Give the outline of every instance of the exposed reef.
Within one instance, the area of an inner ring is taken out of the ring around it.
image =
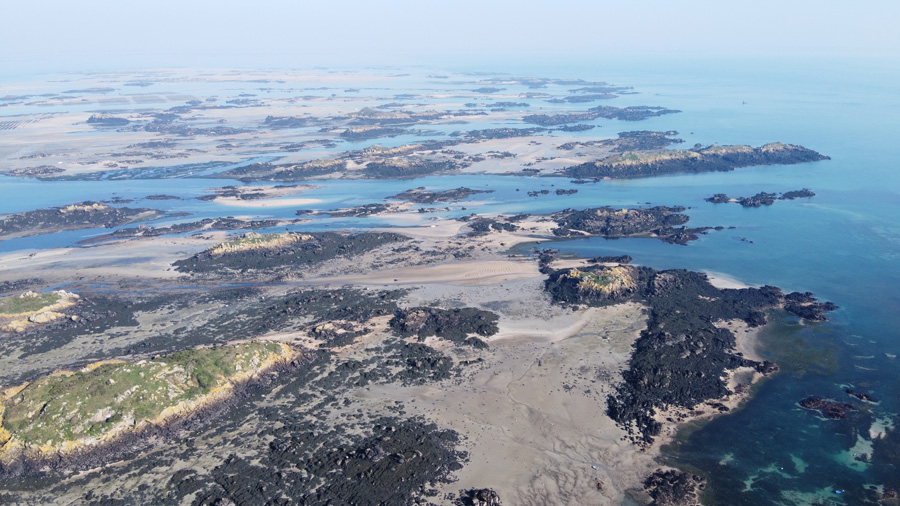
[[[698,238],[698,234],[704,233],[709,228],[695,228],[677,227],[689,221],[688,215],[681,214],[686,208],[658,206],[650,208],[626,209],[615,209],[608,207],[579,210],[568,209],[550,216],[559,226],[551,231],[556,237],[576,237],[599,236],[608,238],[629,237],[655,237],[665,242],[683,245]]]
[[[708,202],[717,204],[724,203],[737,203],[744,207],[755,207],[768,206],[774,204],[776,200],[791,200],[799,198],[809,198],[815,196],[814,192],[804,188],[804,189],[786,192],[782,194],[761,192],[751,197],[746,197],[732,198],[725,194],[719,193],[705,199],[704,200]]]
[[[528,137],[546,130],[543,128],[492,128],[494,129],[474,130],[466,132],[457,132],[451,133],[451,136],[464,137],[465,140],[470,141],[497,139],[502,139],[520,137]]]
[[[621,266],[615,267],[591,266],[580,269],[551,270],[544,285],[555,301],[567,304],[601,306],[628,301],[640,302],[648,306],[650,314],[648,325],[635,344],[628,370],[623,373],[623,381],[608,398],[608,414],[635,437],[635,442],[650,443],[660,432],[662,424],[657,417],[664,409],[673,408],[689,411],[701,403],[715,401],[732,394],[723,379],[729,371],[743,368],[765,374],[775,369],[773,364],[746,359],[735,351],[734,333],[713,324],[721,321],[742,320],[753,328],[766,322],[765,311],[786,305],[786,298],[778,288],[769,286],[736,290],[714,288],[703,274],[680,270],[656,271],[647,267]]]
[[[545,127],[593,120],[598,118],[613,119],[628,121],[639,121],[652,117],[681,112],[677,110],[667,109],[663,107],[641,106],[634,106],[622,108],[610,106],[598,106],[583,112],[576,112],[549,114],[535,114],[524,116],[523,121]]]
[[[820,302],[809,292],[802,293],[798,292],[793,292],[784,296],[785,303],[783,308],[790,313],[810,321],[821,321],[826,320],[825,313],[838,309],[838,306],[830,302]]]
[[[400,135],[404,135],[413,133],[404,128],[394,127],[362,126],[354,126],[347,129],[340,133],[340,138],[351,141],[359,141],[387,137],[394,137]]]
[[[653,500],[650,506],[700,506],[700,493],[706,488],[706,479],[700,476],[676,470],[666,470],[658,469],[645,480],[644,487]]]
[[[629,152],[610,156],[602,160],[569,167],[563,170],[564,175],[575,178],[631,178],[657,176],[678,173],[695,173],[719,171],[730,171],[738,168],[756,165],[793,164],[823,160],[830,158],[804,147],[781,143],[772,143],[756,148],[741,145],[698,147],[687,150],[672,150],[653,153]]]
[[[16,169],[10,169],[3,172],[6,175],[10,176],[31,178],[50,177],[65,172],[65,170],[55,166],[43,165],[44,166],[31,167]]]
[[[0,240],[18,237],[44,234],[62,231],[104,227],[109,228],[138,221],[151,220],[160,217],[163,213],[157,210],[142,208],[118,208],[95,202],[84,202],[67,206],[44,209],[9,215],[0,221]]]
[[[806,409],[818,411],[827,418],[832,419],[842,419],[846,417],[848,412],[858,410],[855,406],[844,403],[840,403],[814,396],[810,396],[799,402],[800,406]]]
[[[479,216],[473,214],[458,218],[459,221],[466,222],[471,231],[469,235],[474,236],[485,235],[494,232],[508,231],[513,232],[519,230],[519,226],[515,224],[516,220],[511,217],[503,218],[501,217],[491,218]]]
[[[416,307],[397,312],[388,324],[396,334],[402,337],[417,336],[420,341],[429,336],[437,336],[455,342],[459,342],[482,348],[487,348],[487,344],[471,334],[483,337],[488,337],[495,334],[499,331],[497,323],[499,318],[497,314],[475,308],[468,308],[444,309],[425,307]]]
[[[409,201],[424,204],[428,204],[442,202],[452,202],[466,199],[472,195],[481,194],[493,193],[494,190],[476,190],[465,187],[461,187],[443,191],[429,191],[424,187],[418,187],[387,198]]]
[[[307,234],[290,233],[265,236],[264,240],[244,236],[235,240],[222,243],[186,259],[174,262],[175,268],[181,272],[214,275],[225,275],[230,271],[245,272],[251,270],[262,271],[268,269],[282,267],[302,267],[321,263],[338,256],[351,256],[360,254],[382,245],[406,241],[407,238],[399,234],[370,232],[346,235],[333,232],[318,232]]]
[[[498,493],[492,489],[484,488],[486,489],[473,489],[460,491],[459,497],[454,504],[456,506],[502,506],[502,502]]]
[[[229,199],[235,199],[244,201],[248,201],[271,198],[289,195],[297,195],[309,190],[321,188],[313,185],[293,185],[259,186],[227,186],[220,188],[211,188],[212,194],[198,197],[199,200],[219,200],[225,202]]]
[[[363,171],[364,177],[376,179],[411,178],[439,173],[450,172],[462,168],[461,164],[452,160],[435,161],[411,158],[413,159],[395,159],[383,161],[377,161],[369,162]]]
[[[572,141],[559,145],[558,150],[573,150],[577,148],[602,147],[611,148],[611,151],[620,153],[630,151],[641,151],[662,149],[674,143],[683,143],[682,139],[673,137],[679,135],[677,131],[658,132],[654,131],[629,131],[618,133],[616,139],[607,139],[576,141]]]
[[[254,181],[295,181],[328,175],[346,170],[346,160],[315,160],[311,161],[293,164],[285,164],[275,165],[268,163],[255,163],[217,173],[215,177],[238,179],[245,182]]]

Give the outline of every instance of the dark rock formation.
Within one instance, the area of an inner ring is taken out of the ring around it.
[[[330,211],[326,214],[334,218],[345,217],[363,217],[381,214],[391,211],[393,209],[389,204],[375,203],[332,211]],[[309,213],[303,212],[304,215]],[[298,211],[298,215],[302,212]]]
[[[595,125],[583,124],[577,124],[573,125],[565,125],[558,128],[558,130],[565,132],[577,132],[590,130],[595,128]]]
[[[860,392],[850,388],[844,389],[847,394],[855,397],[866,402],[872,403],[876,403],[879,401],[872,396],[866,393]]]
[[[403,162],[394,160],[372,162],[368,163],[363,171],[365,177],[376,179],[411,178],[432,174],[457,170],[463,167],[460,163],[448,160],[441,161],[419,160],[404,160]]]
[[[719,193],[705,199],[704,200],[708,202],[717,204],[724,203],[736,202],[745,207],[755,207],[768,206],[774,204],[776,200],[791,200],[799,198],[808,198],[816,195],[815,193],[807,189],[791,191],[782,194],[761,192],[751,197],[744,197],[732,198],[725,194]]]
[[[588,260],[589,263],[611,263],[628,264],[634,259],[629,255],[621,255],[619,256],[602,256],[594,257]]]
[[[655,237],[666,242],[683,245],[698,238],[698,234],[706,232],[709,228],[695,228],[675,227],[686,223],[690,218],[682,213],[686,208],[658,206],[650,208],[626,209],[618,210],[608,207],[579,210],[567,209],[552,215],[552,219],[559,225],[551,232],[558,237],[575,237],[598,236],[610,238],[643,236],[648,237]]]
[[[608,106],[597,106],[588,110],[603,118],[630,121],[638,121],[653,117],[682,112],[680,111],[657,106],[631,106],[623,108]]]
[[[706,479],[697,475],[675,470],[666,470],[658,469],[645,480],[644,488],[653,499],[653,506],[700,506],[700,492],[706,487]]]
[[[648,325],[636,342],[627,370],[623,374],[623,381],[607,399],[608,415],[635,436],[635,442],[651,442],[661,429],[661,424],[653,418],[659,408],[674,407],[689,409],[706,401],[719,399],[731,393],[722,379],[727,371],[740,367],[750,367],[765,374],[776,370],[773,364],[749,360],[735,353],[735,336],[729,331],[715,326],[713,322],[740,319],[754,327],[766,323],[764,311],[781,306],[784,302],[781,291],[770,286],[737,290],[715,288],[708,281],[706,275],[682,270],[656,271],[650,268],[625,266],[610,268],[597,265],[575,270],[569,269],[550,271],[544,286],[555,301],[567,304],[601,306],[628,301],[640,302],[649,307]]]
[[[825,320],[825,313],[838,309],[839,307],[830,302],[818,302],[811,292],[802,293],[798,292],[793,292],[785,296],[785,310],[795,315],[808,320],[815,321],[821,321]]]
[[[291,164],[274,165],[269,163],[255,163],[218,173],[216,177],[239,179],[244,182],[255,181],[296,181],[313,178],[346,170],[346,162],[337,160],[314,160],[314,161]]]
[[[450,202],[463,200],[475,194],[492,193],[495,190],[476,190],[465,187],[461,187],[443,191],[428,191],[423,187],[418,187],[387,198],[405,200],[417,203],[429,204],[440,202]]]
[[[491,94],[506,90],[503,88],[489,87],[485,86],[487,87],[482,87],[472,90],[473,92],[485,94]]]
[[[215,254],[205,251],[183,260],[176,261],[173,265],[179,272],[194,273],[221,276],[227,276],[229,271],[239,271],[244,272],[250,270],[263,271],[267,269],[292,266],[297,267],[318,264],[339,256],[354,256],[386,244],[408,241],[407,237],[398,234],[369,232],[352,235],[347,235],[331,232],[308,233],[309,239],[291,243],[280,247],[255,249],[219,254]]]
[[[841,419],[846,418],[847,412],[858,410],[854,405],[838,403],[830,400],[826,400],[815,396],[811,396],[799,402],[800,406],[806,409],[817,410],[824,416],[831,419]]]
[[[429,336],[436,336],[456,342],[478,346],[478,343],[468,341],[470,334],[486,337],[496,334],[499,330],[497,322],[499,318],[497,314],[487,311],[471,308],[442,309],[426,307],[417,307],[398,311],[388,324],[398,336],[404,337],[417,336],[420,341]]]
[[[639,121],[651,117],[680,112],[681,111],[668,109],[662,107],[636,106],[621,108],[609,106],[598,106],[583,112],[575,112],[551,114],[534,114],[525,116],[522,121],[543,126],[553,126],[562,124],[594,120],[598,118],[613,119],[629,121]]]
[[[608,139],[577,141],[568,142],[560,145],[557,149],[566,150],[571,150],[583,147],[602,147],[609,148],[616,153],[621,153],[631,151],[645,151],[662,149],[674,143],[682,143],[683,139],[671,138],[679,133],[676,131],[656,132],[652,131],[630,131],[618,133],[618,138],[614,139]]]
[[[499,219],[480,217],[473,214],[471,215],[458,218],[459,221],[466,222],[471,230],[469,236],[485,235],[493,232],[506,231],[517,231],[520,227],[514,224],[515,219],[507,218],[504,222]]]
[[[455,503],[456,506],[502,506],[502,505],[499,495],[492,489],[487,488],[483,489],[473,489],[460,491],[459,498]]]
[[[804,188],[804,189],[785,192],[778,198],[784,200],[791,200],[799,198],[809,198],[817,195],[809,189]]]
[[[704,200],[711,203],[717,204],[728,203],[733,200],[726,194],[722,193],[719,193],[705,199]]]
[[[128,125],[132,122],[128,119],[109,115],[92,115],[87,121],[88,124],[99,127],[115,127]]]
[[[712,146],[704,148],[699,146],[691,150],[662,152],[654,155],[641,156],[633,154],[614,155],[599,161],[586,163],[566,168],[562,171],[566,176],[576,178],[627,178],[646,177],[677,173],[697,173],[719,171],[730,171],[736,168],[756,165],[793,164],[830,159],[825,156],[801,146],[777,143],[755,148],[744,146]]]
[[[616,98],[619,96],[611,93],[596,93],[594,94],[588,94],[572,95],[560,98],[556,98],[547,100],[548,103],[582,103],[593,102],[599,100],[606,100]]]
[[[746,197],[738,199],[739,204],[744,207],[755,207],[768,206],[774,204],[778,194],[761,192],[751,197]]]
[[[340,137],[345,140],[356,141],[366,140],[385,137],[393,137],[410,133],[407,129],[396,127],[374,127],[370,128],[349,128],[340,133]]]
[[[161,216],[162,212],[152,209],[142,208],[117,208],[94,202],[83,202],[74,205],[31,211],[10,215],[0,221],[0,240],[6,238],[44,234],[68,230],[74,230],[92,228],[110,228],[137,221],[154,219]]]
[[[574,123],[586,121],[590,121],[600,116],[591,112],[570,112],[568,113],[546,114],[534,114],[523,116],[523,122],[535,124],[546,127],[561,125],[568,123]]]
[[[481,140],[500,139],[519,137],[527,137],[546,130],[543,128],[526,128],[522,129],[510,128],[493,128],[495,129],[475,130],[464,132],[455,132],[450,135],[457,137],[462,136],[471,141]]]
[[[47,165],[41,166],[6,170],[4,173],[9,176],[32,178],[46,177],[65,172],[65,170],[58,167]]]

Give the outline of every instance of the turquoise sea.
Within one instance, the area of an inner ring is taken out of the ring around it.
[[[832,160],[792,166],[750,167],[732,172],[574,185],[568,179],[501,176],[448,176],[396,181],[311,181],[323,187],[303,195],[323,200],[314,207],[324,210],[375,202],[412,187],[494,189],[494,194],[476,195],[467,210],[455,209],[440,217],[479,213],[551,212],[569,207],[660,205],[686,205],[692,226],[727,226],[683,247],[645,239],[588,239],[556,242],[553,249],[584,256],[630,254],[637,263],[657,268],[683,268],[714,273],[751,285],[776,285],[787,291],[809,291],[840,306],[827,323],[805,325],[777,313],[763,335],[768,355],[782,366],[782,372],[763,383],[743,409],[684,432],[678,444],[666,449],[667,462],[709,476],[708,500],[715,504],[746,505],[860,504],[874,496],[867,488],[873,483],[900,489],[900,455],[890,451],[873,453],[873,439],[886,427],[900,426],[900,183],[900,64],[880,62],[805,60],[689,61],[658,59],[561,62],[545,65],[509,62],[502,66],[460,64],[448,66],[456,72],[475,71],[523,76],[568,77],[632,86],[637,93],[606,101],[604,105],[660,105],[683,111],[636,123],[596,120],[597,128],[578,134],[588,138],[629,130],[677,130],[685,143],[677,147],[716,143],[758,145],[776,140],[802,145],[830,156]],[[233,214],[294,218],[295,207],[239,210],[193,199],[209,188],[235,182],[194,178],[83,182],[46,182],[0,176],[0,214],[116,196],[136,200],[135,205],[193,213],[190,217],[161,219],[159,224]],[[755,209],[706,203],[703,199],[717,192],[746,197],[762,191],[781,192],[809,187],[817,196]],[[0,242],[0,252],[73,245],[77,240],[109,231],[91,230]],[[858,405],[862,409],[843,420],[826,420],[796,404],[810,394]],[[384,218],[332,220],[315,216],[311,222],[291,227],[300,230],[397,225]],[[527,197],[527,190],[577,187],[575,195]],[[416,85],[423,91],[462,86],[437,82],[419,71]],[[865,405],[843,392],[848,387],[871,394],[880,402]],[[149,201],[143,197],[159,193],[180,196],[183,200]],[[411,139],[402,137],[376,142],[382,145],[399,145]],[[401,90],[383,89],[386,101]],[[0,115],[22,114],[12,106]],[[485,124],[484,128],[527,124]],[[570,104],[572,110],[586,109],[585,104]]]

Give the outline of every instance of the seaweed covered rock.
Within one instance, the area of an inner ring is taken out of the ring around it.
[[[647,237],[656,237],[668,243],[684,244],[698,238],[697,234],[705,232],[707,228],[690,229],[685,227],[678,227],[690,220],[687,215],[681,214],[686,208],[659,206],[650,208],[624,209],[615,209],[607,206],[582,210],[567,209],[551,215],[558,226],[551,232],[558,237],[573,237],[596,236],[610,238],[642,236]]]
[[[809,292],[802,293],[798,292],[793,292],[785,295],[785,310],[795,315],[808,320],[815,321],[822,321],[826,319],[825,313],[831,311],[838,309],[839,307],[830,302],[820,302]]]
[[[644,488],[653,499],[652,505],[659,506],[700,506],[699,493],[706,487],[706,479],[700,476],[676,470],[664,470],[658,469],[645,480]]]
[[[472,195],[486,193],[493,193],[495,190],[476,190],[464,187],[441,191],[430,191],[423,187],[418,187],[387,198],[409,201],[422,204],[429,204],[441,202],[452,202],[466,199]]]
[[[499,495],[492,489],[487,488],[483,489],[473,489],[461,491],[459,499],[454,503],[458,506],[502,506],[502,505]]]
[[[814,410],[818,411],[827,418],[834,419],[841,419],[845,418],[848,412],[857,410],[856,406],[824,399],[816,396],[810,396],[799,402],[800,406],[806,409]]]
[[[552,230],[553,234],[559,237],[567,237],[591,235],[597,235],[605,237],[623,237],[648,234],[655,229],[680,225],[689,221],[689,217],[681,213],[686,209],[682,207],[672,207],[658,206],[646,209],[616,209],[609,207],[593,208],[582,210],[567,209],[551,216],[558,226]]]
[[[189,471],[173,480],[173,486],[196,489],[193,504],[253,504],[282,504],[293,503],[307,505],[348,504],[409,504],[429,486],[448,481],[450,473],[459,469],[467,457],[455,448],[460,439],[459,434],[416,419],[380,418],[362,434],[347,433],[337,434],[305,422],[289,421],[284,427],[273,430],[273,440],[259,458],[248,459],[233,454],[212,471],[212,480],[195,484]],[[290,501],[272,501],[289,496]]]
[[[780,289],[770,286],[742,289],[718,289],[710,284],[705,274],[681,270],[657,271],[648,267],[592,265],[579,269],[550,270],[544,286],[556,302],[573,305],[600,306],[629,301],[640,302],[649,308],[648,325],[637,340],[623,380],[607,398],[607,411],[610,417],[631,433],[636,442],[649,443],[660,433],[662,425],[656,418],[660,410],[672,407],[689,411],[701,403],[731,395],[724,379],[728,372],[740,368],[749,368],[765,375],[776,369],[771,363],[749,360],[737,353],[735,337],[729,330],[719,327],[715,323],[739,319],[754,327],[766,323],[765,311],[785,304]]]
[[[479,339],[470,340],[470,334],[486,337],[496,334],[499,330],[498,323],[499,316],[493,312],[472,308],[443,309],[424,307],[417,307],[398,311],[388,324],[401,337],[417,336],[419,340],[432,335],[444,338],[459,343],[464,343],[479,347],[485,344]]]

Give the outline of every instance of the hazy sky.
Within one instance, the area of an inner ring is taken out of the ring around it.
[[[748,55],[826,55],[900,57],[900,1],[765,0],[745,1],[680,0],[608,1],[566,0],[548,1],[466,0],[444,1],[414,0],[369,1],[271,0],[5,0],[0,38],[0,62],[5,68],[32,67],[102,68],[126,66],[289,66],[333,64],[440,63],[441,58],[458,60],[469,56],[483,60],[525,56],[544,59],[572,56],[608,57],[636,53],[688,53],[695,56]]]

